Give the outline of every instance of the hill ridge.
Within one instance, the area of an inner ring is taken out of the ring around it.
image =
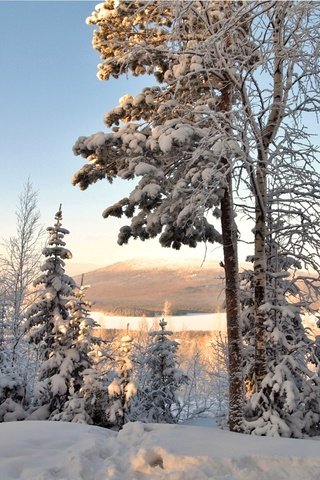
[[[102,267],[86,273],[84,277],[85,284],[91,285],[87,292],[88,299],[93,301],[93,310],[116,314],[153,314],[161,312],[165,301],[169,301],[172,305],[172,313],[178,314],[187,313],[204,313],[222,310],[224,301],[223,287],[224,283],[224,272],[218,261],[208,260],[203,263],[198,260],[188,261],[150,260],[130,259]],[[79,281],[80,276],[74,278]]]

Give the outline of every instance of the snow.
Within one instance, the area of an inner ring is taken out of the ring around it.
[[[58,374],[56,374],[51,377],[51,390],[54,396],[55,395],[64,395],[67,391],[67,387],[66,383],[65,378]]]
[[[168,133],[168,136],[165,132],[164,134],[160,135],[159,140],[159,146],[162,152],[165,153],[170,152],[170,151],[172,147],[172,138]]]
[[[151,173],[152,174],[156,172],[157,171],[156,167],[155,167],[144,162],[140,162],[135,168],[135,174],[141,176],[146,175]]]
[[[135,394],[136,396],[137,390],[137,388],[135,384],[136,383],[130,382],[126,385],[125,389],[126,399],[127,401],[131,399]]]
[[[159,194],[161,190],[161,187],[158,185],[154,183],[151,183],[147,185],[142,189],[142,192],[146,193],[150,198],[156,198]]]
[[[191,314],[187,315],[171,316],[166,319],[167,320],[169,329],[175,331],[187,330],[206,331],[226,331],[226,317],[225,313],[205,313],[203,314]],[[149,328],[153,327],[155,322],[157,325],[160,317],[140,317],[110,316],[100,312],[91,312],[91,317],[103,328],[113,329],[113,328],[125,330],[128,323],[131,330],[139,330],[141,327],[141,322],[147,322]]]
[[[8,480],[109,480],[138,480],[143,479],[162,480],[282,480],[290,478],[298,480],[315,480],[319,478],[320,461],[318,441],[259,437],[232,433],[218,429],[212,419],[202,419],[196,423],[181,425],[129,423],[118,433],[103,428],[74,423],[39,421],[8,422],[0,424],[0,463],[1,479]]]
[[[121,394],[121,386],[118,378],[115,378],[108,386],[108,393],[110,397],[116,396]]]

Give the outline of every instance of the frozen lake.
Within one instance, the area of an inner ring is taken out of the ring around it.
[[[226,331],[226,316],[224,312],[222,313],[193,314],[178,316],[168,316],[166,319],[168,323],[167,328],[174,331],[189,330],[220,331]],[[153,325],[157,330],[160,317],[140,317],[108,316],[101,312],[92,312],[91,317],[97,321],[102,328],[114,329],[126,329],[129,323],[129,330],[138,330],[147,324],[150,329]]]

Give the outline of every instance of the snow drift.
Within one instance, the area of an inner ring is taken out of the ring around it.
[[[142,479],[163,480],[280,480],[291,478],[297,480],[318,480],[320,468],[319,443],[314,440],[300,440],[247,436],[220,430],[214,427],[213,419],[207,419],[196,425],[175,425],[143,424],[139,422],[126,424],[123,430],[118,433],[97,427],[72,423],[31,421],[4,423],[0,425],[0,471],[2,480],[108,480],[138,480]]]

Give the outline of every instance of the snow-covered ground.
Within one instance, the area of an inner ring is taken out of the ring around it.
[[[226,315],[224,311],[220,313],[214,313],[192,314],[177,316],[171,316],[165,319],[168,321],[168,329],[175,331],[191,330],[216,331],[226,332]],[[141,328],[142,322],[147,322],[149,328],[156,326],[157,329],[160,317],[136,317],[114,316],[105,315],[103,312],[92,312],[91,315],[99,324],[102,328],[106,328],[110,329],[114,328],[119,329],[126,329],[129,323],[129,330],[138,330]],[[310,314],[303,317],[304,326],[309,328],[313,335],[319,335],[319,328],[316,327],[317,319],[315,316]]]
[[[168,329],[171,329],[175,331],[188,330],[220,331],[226,331],[226,318],[225,313],[206,313],[204,314],[193,314],[177,316],[171,316],[166,319],[168,322]],[[135,330],[139,330],[142,322],[146,321],[149,327],[152,327],[155,322],[158,322],[160,317],[135,317],[113,316],[108,316],[100,312],[92,312],[91,315],[99,324],[103,328],[113,328],[126,329],[129,323],[129,329]]]
[[[289,480],[318,480],[320,476],[319,442],[315,440],[298,440],[248,436],[219,430],[210,419],[188,425],[167,425],[132,423],[127,424],[121,432],[117,433],[102,428],[71,423],[31,421],[0,423],[0,480],[146,480]]]

